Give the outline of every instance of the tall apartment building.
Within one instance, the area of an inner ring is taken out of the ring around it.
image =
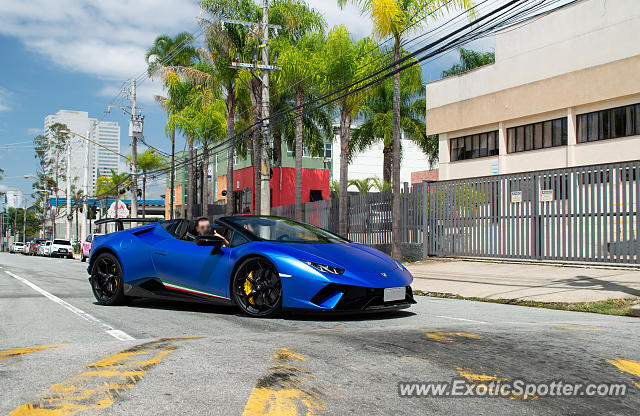
[[[439,134],[440,180],[446,180],[636,160],[640,158],[640,44],[637,40],[640,29],[640,0],[584,0],[504,29],[496,34],[494,64],[427,84],[427,134]]]
[[[80,188],[83,186],[85,168],[87,163],[87,153],[91,152],[88,159],[90,176],[88,185],[90,194],[94,193],[97,177],[102,176],[111,176],[111,169],[118,170],[119,156],[99,146],[92,144],[77,136],[71,134],[71,172],[72,184]],[[44,122],[45,136],[50,136],[49,127],[56,123],[65,124],[69,130],[90,138],[94,141],[116,152],[120,152],[120,128],[117,122],[109,121],[100,121],[90,117],[86,111],[60,110],[55,114],[46,116]],[[48,154],[47,158],[66,158],[66,154]],[[60,189],[66,189],[66,176],[60,180]]]

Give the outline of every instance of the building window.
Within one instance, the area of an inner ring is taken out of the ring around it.
[[[636,104],[577,115],[577,142],[582,143],[631,136],[636,135],[640,135],[640,104]]]
[[[477,134],[456,138],[450,139],[450,147],[451,161],[480,158],[490,156],[494,156],[499,154],[498,137],[498,130],[489,132]]]
[[[328,142],[325,142],[324,145],[324,157],[327,158],[332,158],[332,143]]]
[[[566,117],[552,120],[509,128],[507,130],[507,153],[513,153],[567,145],[568,126]]]
[[[288,142],[287,145],[287,155],[293,157],[294,155],[294,150],[295,150]],[[310,153],[306,145],[303,144],[303,157],[311,157]]]

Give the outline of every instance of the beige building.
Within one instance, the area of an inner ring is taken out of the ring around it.
[[[439,135],[439,180],[455,179],[634,160],[640,160],[640,24],[640,0],[584,0],[550,13],[507,28],[496,34],[495,45],[496,62],[461,75],[446,78],[427,84],[427,133]]]

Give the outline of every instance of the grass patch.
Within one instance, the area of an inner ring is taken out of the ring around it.
[[[433,292],[426,292],[419,290],[413,290],[414,295],[453,299],[477,301],[513,305],[551,309],[595,313],[622,316],[632,316],[629,309],[640,302],[636,299],[608,299],[603,301],[571,303],[567,302],[544,302],[528,300],[512,299],[497,299],[474,297],[466,297],[449,293]]]

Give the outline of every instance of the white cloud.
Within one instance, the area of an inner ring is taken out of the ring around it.
[[[6,89],[2,87],[0,87],[0,111],[7,111],[11,110],[11,108],[9,104],[10,98],[12,94]]]
[[[372,27],[369,16],[361,16],[359,8],[350,3],[342,9],[337,5],[337,0],[308,0],[310,6],[316,9],[322,13],[327,21],[329,28],[335,25],[344,24],[355,38],[359,38],[371,35]]]
[[[44,134],[43,133],[43,128],[28,128],[27,130],[27,134],[30,135]]]
[[[193,31],[198,27],[195,18],[200,14],[196,0],[111,0],[104,2],[88,0],[38,0],[22,1],[0,0],[2,11],[0,15],[0,34],[18,38],[29,50],[44,56],[59,67],[102,78],[110,84],[138,75],[147,69],[143,56],[157,35],[165,33],[172,35],[182,31]],[[7,106],[0,89],[0,110]]]

